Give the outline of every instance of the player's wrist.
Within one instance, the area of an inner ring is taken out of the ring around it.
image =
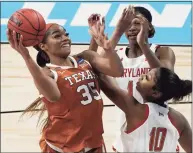
[[[148,48],[150,48],[150,46],[148,42],[144,41],[144,42],[139,43],[139,45],[142,50]]]
[[[24,54],[26,55],[22,55],[23,58],[26,63],[27,63],[32,60],[32,59],[30,55],[31,54]]]

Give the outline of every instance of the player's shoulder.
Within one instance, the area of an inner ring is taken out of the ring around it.
[[[183,114],[176,110],[170,107],[169,110],[168,116],[173,125],[177,128],[177,129],[180,134],[183,129],[184,127],[184,121],[186,120]]]
[[[90,63],[90,62],[83,58],[75,55],[71,57],[73,57],[76,61],[78,66],[79,67],[87,69],[91,69],[92,67]]]
[[[156,45],[156,52],[159,53],[173,52],[172,48],[168,46],[166,46]]]

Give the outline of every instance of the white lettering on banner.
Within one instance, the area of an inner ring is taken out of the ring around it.
[[[191,10],[191,4],[166,4],[161,14],[158,13],[151,5],[147,4],[130,4],[136,6],[141,6],[146,8],[151,12],[153,19],[152,24],[157,27],[174,27],[178,28],[183,27],[184,24]],[[117,23],[121,15],[124,8],[128,6],[128,4],[120,4],[114,17],[110,23],[110,26],[116,26]]]
[[[147,4],[133,4],[131,5],[138,6],[142,6],[146,8],[151,12],[153,17],[153,21],[152,22],[154,26],[159,27],[179,28],[183,26],[186,21],[189,14],[191,10],[191,4],[166,4],[162,12],[163,13],[158,13],[151,5]],[[105,17],[107,13],[108,13],[110,8],[113,3],[80,3],[80,5],[72,20],[70,25],[73,26],[88,26],[87,18],[93,13],[98,13]],[[56,2],[25,2],[23,6],[23,8],[31,8],[36,10],[42,14],[42,15],[45,19],[47,23],[54,22],[64,26],[67,20],[68,19],[57,19],[57,16],[54,17],[54,19],[48,19],[54,7]],[[124,8],[128,6],[128,4],[120,4],[116,12],[109,17],[112,18],[112,19],[109,25],[109,26],[114,27],[117,23],[121,15]],[[6,25],[9,19],[10,18],[1,18],[1,25],[5,24]],[[75,12],[66,12],[64,11],[64,13],[73,13]],[[57,10],[58,12],[63,10]],[[41,8],[46,8],[44,9]]]
[[[30,8],[35,10],[39,12],[44,18],[47,24],[48,23],[56,23],[60,25],[65,25],[66,21],[65,19],[56,19],[56,16],[55,19],[48,19],[49,16],[55,5],[55,2],[45,2],[47,3],[43,2],[25,2],[23,8]]]
[[[71,26],[88,26],[88,21],[87,21],[89,16],[94,13],[102,14],[100,15],[105,17],[108,12],[110,7],[111,7],[111,3],[81,3],[81,6],[80,4],[79,8],[76,13],[71,23]]]
[[[51,12],[55,5],[55,2],[45,2],[47,3],[43,2],[25,2],[23,6],[23,8],[30,8],[35,10],[39,12],[44,18],[47,24],[48,23],[56,23],[61,25],[65,25],[66,21],[65,19],[48,19],[49,16]],[[10,18],[2,18],[1,20],[1,24],[7,24],[9,19]],[[43,8],[45,9],[42,9]]]

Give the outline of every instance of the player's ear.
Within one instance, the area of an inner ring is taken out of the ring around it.
[[[151,38],[153,37],[155,33],[155,29],[153,25],[150,23],[149,24],[149,33],[148,37]]]
[[[155,99],[160,98],[162,94],[161,93],[161,92],[157,90],[153,90],[152,95],[153,98]]]
[[[39,43],[39,48],[44,51],[47,51],[48,49],[47,45],[43,43]]]

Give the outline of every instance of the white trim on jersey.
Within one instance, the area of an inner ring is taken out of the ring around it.
[[[75,57],[70,56],[69,57],[73,63],[74,65],[74,67],[68,66],[62,66],[56,65],[49,63],[46,64],[46,66],[51,67],[56,67],[54,68],[58,67],[63,69],[74,68],[78,68],[78,66],[77,61],[73,58]]]
[[[63,150],[55,146],[46,140],[45,140],[49,147],[58,152],[63,153],[64,153]],[[84,151],[85,152],[81,151],[77,153],[85,153],[91,150],[93,148],[90,148],[86,147],[85,149],[84,147]],[[67,152],[70,153],[74,153],[72,152]]]

